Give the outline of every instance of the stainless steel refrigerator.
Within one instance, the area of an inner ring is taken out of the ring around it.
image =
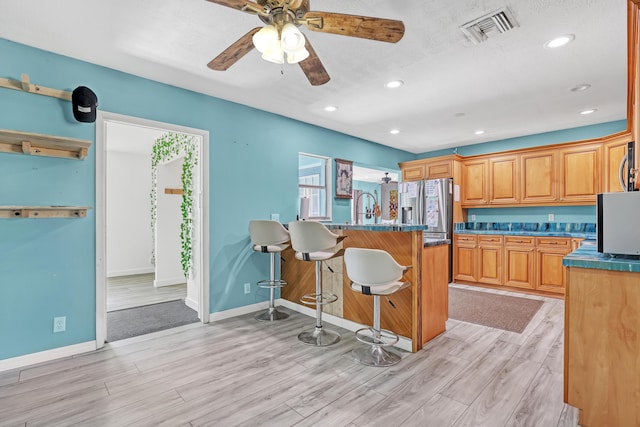
[[[420,225],[428,226],[424,233],[425,241],[435,240],[453,239],[453,180],[448,178],[401,183],[400,188],[400,222],[404,224]],[[449,245],[449,283],[452,279],[452,267],[453,245]]]

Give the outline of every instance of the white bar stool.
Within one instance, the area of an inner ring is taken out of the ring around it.
[[[340,333],[323,328],[322,319],[322,306],[337,301],[338,297],[332,293],[322,291],[322,275],[321,262],[342,255],[345,251],[337,247],[346,236],[340,236],[333,233],[321,223],[310,221],[295,221],[288,224],[292,247],[296,251],[295,258],[304,261],[315,262],[315,276],[316,282],[315,293],[307,294],[301,298],[301,303],[316,306],[316,324],[313,330],[300,333],[297,338],[307,345],[326,346],[340,342]]]
[[[384,250],[357,248],[347,248],[344,257],[345,267],[348,278],[352,281],[351,289],[366,295],[372,295],[374,300],[373,315],[373,327],[360,329],[355,332],[356,338],[361,342],[369,346],[352,350],[355,360],[363,365],[384,367],[394,365],[400,361],[402,357],[384,348],[395,345],[399,339],[398,335],[390,331],[381,329],[380,324],[380,296],[387,296],[407,287],[411,284],[401,281],[403,275],[410,267],[399,265],[390,254]]]
[[[286,281],[275,278],[276,260],[276,256],[289,247],[290,236],[285,227],[277,221],[267,220],[252,220],[249,224],[249,229],[254,251],[264,253],[270,253],[270,276],[269,280],[262,280],[256,283],[258,287],[270,289],[269,308],[265,311],[256,315],[255,319],[261,321],[272,321],[285,319],[289,317],[289,314],[278,311],[275,307],[275,290],[286,285]]]

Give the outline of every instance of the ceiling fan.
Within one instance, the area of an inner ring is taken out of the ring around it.
[[[263,59],[283,64],[285,52],[289,63],[298,63],[311,84],[317,86],[328,82],[330,77],[310,43],[297,28],[303,24],[308,30],[394,43],[398,42],[404,35],[404,25],[402,21],[371,17],[314,11],[310,11],[310,0],[258,0],[254,1],[244,0],[207,0],[214,3],[256,15],[267,25],[252,29],[208,63],[208,67],[214,70],[225,71],[255,47],[262,53]]]

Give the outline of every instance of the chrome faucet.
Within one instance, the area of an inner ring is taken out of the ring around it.
[[[374,203],[373,212],[368,212],[369,214],[373,214],[374,218],[374,224],[377,224],[378,218],[376,214],[376,206],[378,206],[377,197],[377,190],[374,190],[374,194],[368,192],[364,192],[360,193],[356,199],[355,204],[355,221],[356,225],[361,223],[360,216],[366,214],[363,212],[359,212],[358,207],[360,201],[361,203],[362,196],[367,195],[373,197]]]

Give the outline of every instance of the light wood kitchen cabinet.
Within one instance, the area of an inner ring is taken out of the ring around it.
[[[571,251],[574,251],[579,248],[581,243],[584,239],[582,238],[572,238],[571,241]]]
[[[565,271],[562,265],[562,258],[572,252],[572,245],[571,238],[551,237],[536,237],[536,284],[535,289],[543,291],[565,294],[565,280],[564,275]]]
[[[558,201],[557,190],[557,180],[556,176],[557,166],[557,150],[538,150],[521,154],[521,203],[549,203]]]
[[[627,151],[627,144],[631,139],[629,135],[624,135],[604,144],[603,149],[603,192],[621,192],[623,190],[619,182],[619,166]]]
[[[416,165],[408,166],[402,168],[402,179],[404,182],[411,181],[416,181],[425,179],[425,169],[423,164]]]
[[[453,277],[458,280],[476,282],[478,277],[476,277],[477,271],[476,267],[477,261],[476,251],[477,247],[477,236],[473,235],[457,234],[454,238],[454,268]]]
[[[505,270],[504,285],[508,286],[531,289],[535,289],[535,283],[534,279],[535,271],[534,267],[535,263],[534,245],[534,241],[533,237],[523,236],[504,236],[504,262]]]
[[[479,235],[477,249],[477,282],[482,283],[496,285],[502,285],[502,267],[503,249],[502,236],[498,235]]]
[[[488,159],[476,159],[474,160],[464,161],[462,164],[461,202],[463,206],[467,205],[471,206],[484,205],[488,204]]]
[[[453,160],[438,160],[438,161],[425,162],[425,171],[426,179],[430,179],[447,178],[453,177]]]
[[[489,158],[489,204],[512,204],[520,202],[519,175],[519,156],[515,155],[503,156]]]
[[[595,203],[597,193],[601,192],[601,160],[602,144],[593,144],[563,149],[559,150],[560,162],[560,176],[559,187],[560,201],[565,202],[586,202]]]

